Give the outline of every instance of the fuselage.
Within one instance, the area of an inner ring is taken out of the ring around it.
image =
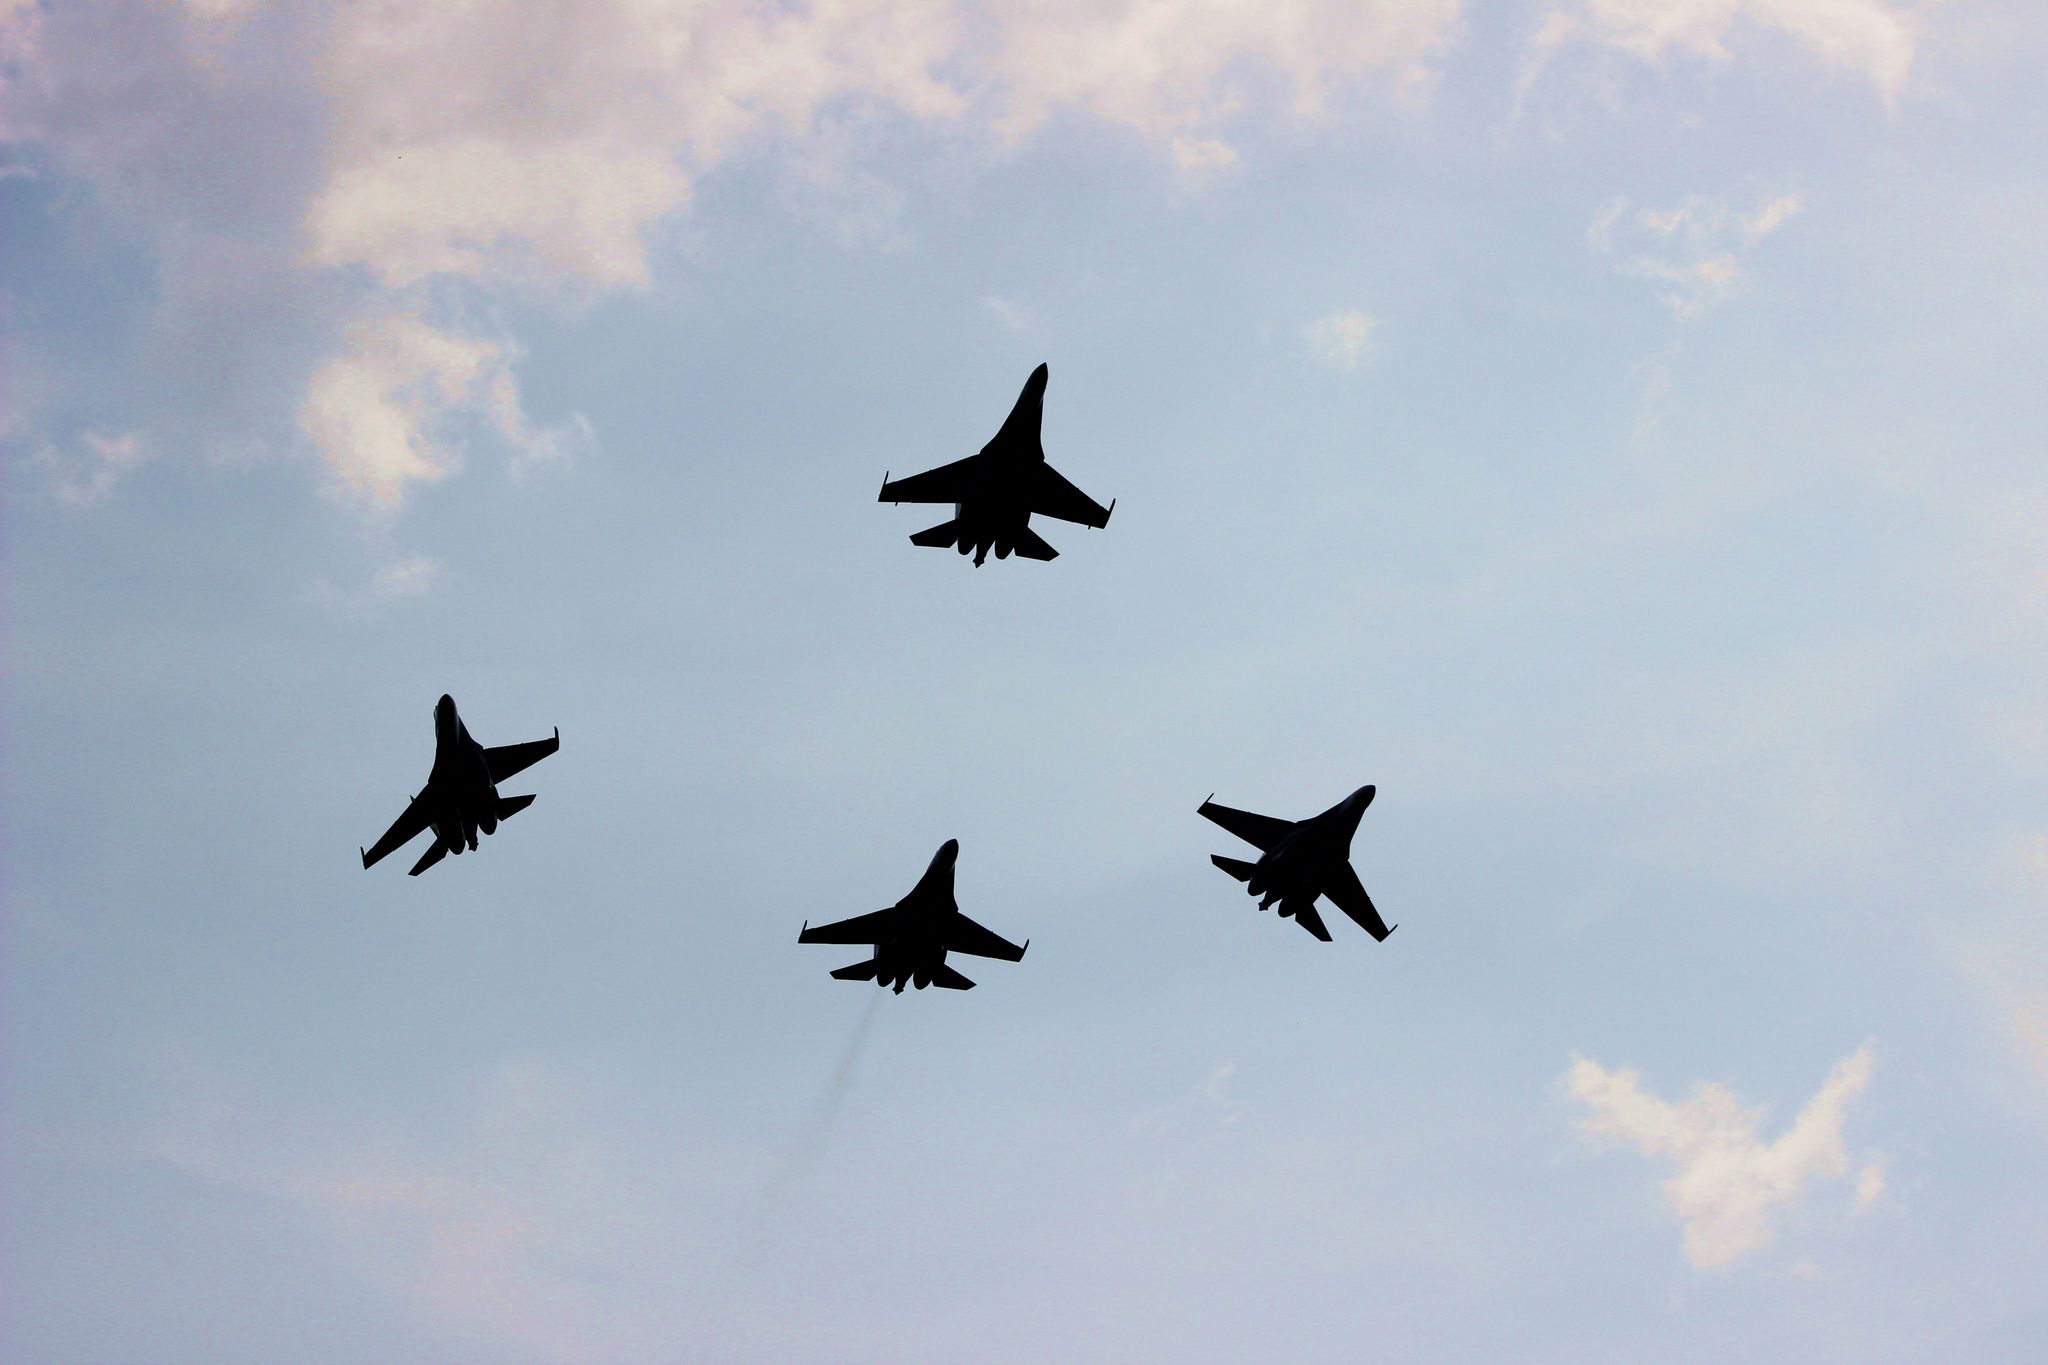
[[[953,875],[959,847],[956,840],[948,840],[940,849],[915,888],[896,904],[889,937],[873,945],[877,984],[901,993],[907,983],[923,990],[946,960],[946,924],[958,911],[953,892]]]
[[[477,835],[495,833],[497,797],[483,749],[469,735],[450,696],[444,694],[433,709],[437,751],[427,784],[434,811],[430,826],[451,854],[477,848]]]
[[[1291,916],[1298,904],[1312,905],[1322,891],[1334,866],[1348,862],[1350,846],[1363,813],[1376,792],[1371,784],[1359,789],[1324,813],[1292,825],[1258,860],[1245,886],[1248,894],[1261,898],[1261,910],[1279,901],[1282,916]]]
[[[1045,463],[1040,434],[1048,369],[1043,363],[1033,371],[1003,426],[974,458],[974,485],[955,506],[955,520],[959,534],[955,546],[962,555],[973,553],[978,566],[992,549],[999,559],[1007,558],[1029,523],[1034,466]]]

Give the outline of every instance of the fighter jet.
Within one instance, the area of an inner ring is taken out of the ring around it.
[[[1375,796],[1375,787],[1366,785],[1323,813],[1297,823],[1205,802],[1197,812],[1263,851],[1256,864],[1212,854],[1215,865],[1246,885],[1247,893],[1261,897],[1261,912],[1278,901],[1280,917],[1292,917],[1308,932],[1327,943],[1331,937],[1314,905],[1321,894],[1378,940],[1384,940],[1396,926],[1386,926],[1348,861],[1350,845],[1362,815]]]
[[[361,852],[365,869],[430,828],[436,839],[409,872],[415,877],[450,853],[477,849],[478,834],[493,834],[499,822],[525,808],[535,799],[533,795],[500,797],[494,785],[559,750],[559,728],[550,739],[484,749],[470,737],[450,696],[443,694],[433,709],[437,751],[426,785],[372,848]]]
[[[945,963],[948,951],[1011,961],[1020,961],[1029,945],[1016,946],[959,913],[954,897],[954,871],[959,849],[957,839],[943,843],[916,886],[892,907],[812,929],[805,923],[799,935],[799,943],[872,944],[875,952],[870,959],[832,971],[829,975],[840,980],[871,980],[900,994],[908,982],[921,990],[929,984],[956,990],[969,990],[976,984]]]
[[[1028,527],[1030,515],[1036,513],[1096,528],[1105,527],[1115,504],[1106,509],[1082,492],[1046,463],[1039,435],[1048,368],[1042,363],[1032,372],[1003,427],[977,454],[901,480],[885,479],[878,501],[892,503],[954,503],[954,518],[908,537],[915,544],[928,547],[956,547],[962,556],[972,552],[978,568],[992,547],[999,560],[1014,554],[1048,562],[1059,553]]]

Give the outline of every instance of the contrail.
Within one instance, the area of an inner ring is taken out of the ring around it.
[[[872,990],[870,1000],[847,1044],[800,1128],[789,1158],[769,1185],[770,1199],[778,1199],[811,1172],[821,1155],[837,1116],[848,1094],[866,1043],[883,1002],[884,992]]]

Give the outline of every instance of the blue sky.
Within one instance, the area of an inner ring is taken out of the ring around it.
[[[2048,1328],[2048,919],[2044,329],[2041,18],[1973,0],[1720,0],[1337,4],[345,6],[1,4],[8,585],[6,1345],[21,1361],[1356,1360],[2031,1360]],[[1057,562],[968,564],[906,543],[926,512],[874,505],[876,486],[976,449],[1042,360],[1050,460],[1117,513],[1106,532],[1049,524]],[[1243,850],[1193,814],[1203,797],[1295,817],[1377,783],[1354,853],[1396,935],[1318,943],[1248,902],[1205,856]],[[1032,950],[967,992],[887,998],[836,982],[796,927],[893,902],[953,836],[963,910]],[[513,785],[540,799],[481,850],[417,880],[355,859],[423,779],[442,690],[487,745],[563,731],[563,751]]]

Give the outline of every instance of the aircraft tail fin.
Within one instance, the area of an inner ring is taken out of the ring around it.
[[[955,543],[959,535],[959,525],[957,519],[953,519],[914,534],[909,537],[912,543],[924,547],[948,548]]]
[[[834,970],[830,974],[833,978],[843,980],[873,980],[877,973],[877,963],[871,959]]]
[[[448,851],[447,845],[437,837],[411,869],[408,875],[417,876],[441,860]]]
[[[497,798],[496,818],[501,821],[524,809],[534,801],[536,794],[525,794],[525,795]]]
[[[956,990],[965,990],[972,989],[975,983],[948,965],[942,963],[932,974],[930,983],[936,986]]]
[[[1212,863],[1241,882],[1248,882],[1255,870],[1254,864],[1220,855],[1212,855]]]
[[[1016,533],[1013,544],[1013,552],[1020,557],[1042,561],[1049,561],[1057,557],[1058,552],[1034,531],[1027,527]]]

